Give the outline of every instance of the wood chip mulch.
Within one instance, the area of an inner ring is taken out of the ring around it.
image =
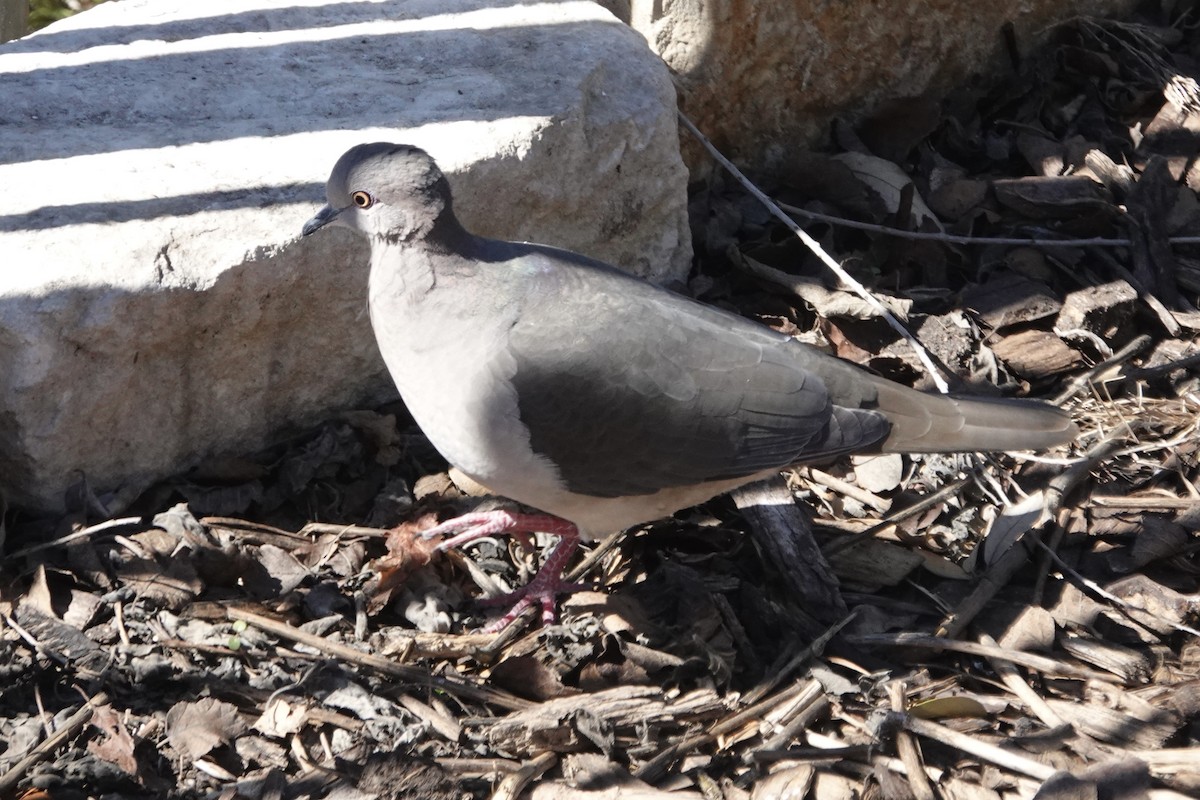
[[[0,600],[0,798],[820,798],[1174,798],[1200,795],[1200,152],[1200,38],[1189,16],[1120,22],[1081,18],[1062,26],[1003,83],[889,104],[867,119],[835,126],[826,151],[796,154],[788,171],[752,178],[898,317],[951,376],[952,389],[1043,397],[1068,407],[1084,432],[1071,448],[1034,456],[874,457],[819,465],[593,545],[574,571],[587,588],[563,600],[560,625],[521,622],[498,636],[474,633],[498,613],[478,600],[528,580],[540,554],[488,539],[462,553],[436,554],[417,532],[481,502],[463,490],[398,406],[349,413],[263,453],[217,458],[136,498],[97,495],[80,479],[60,520],[7,512]],[[908,383],[927,386],[928,372],[869,304],[834,282],[800,241],[726,174],[716,168],[691,199],[699,264],[688,290]]]

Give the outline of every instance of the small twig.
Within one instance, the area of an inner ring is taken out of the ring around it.
[[[53,716],[48,714],[41,696],[41,688],[35,685],[34,690],[34,701],[38,711],[38,717],[41,721],[46,735],[48,737],[52,736],[54,731],[53,726]]]
[[[899,774],[907,774],[907,767],[901,759],[879,754],[877,748],[873,746],[864,747],[851,745],[829,735],[811,731],[805,737],[815,757],[818,752],[829,752],[834,759],[843,753],[848,757],[855,753],[866,751],[873,756],[872,763],[878,763]],[[922,769],[928,777],[934,781],[940,781],[947,771],[933,766],[927,766]],[[786,756],[786,752],[774,754],[764,754],[768,757],[760,760],[777,760]]]
[[[27,755],[16,763],[0,777],[0,795],[6,796],[15,789],[21,780],[34,765],[50,757],[56,749],[79,734],[92,718],[96,707],[107,704],[109,700],[108,695],[102,692],[92,697],[78,710],[65,721],[60,729],[42,742]]]
[[[56,661],[62,665],[66,665],[70,662],[65,656],[57,652],[44,647],[38,639],[21,625],[10,615],[4,614],[3,619],[14,631],[17,635],[39,654]]]
[[[1141,335],[1132,340],[1111,357],[1072,379],[1061,393],[1051,401],[1053,405],[1061,406],[1089,385],[1098,380],[1107,380],[1117,369],[1121,365],[1142,352],[1152,344],[1152,338],[1147,335]]]
[[[974,656],[999,658],[1041,673],[1085,680],[1094,680],[1110,683],[1113,678],[1109,675],[1044,656],[1009,648],[988,646],[979,643],[923,634],[898,633],[894,634],[873,634],[849,635],[843,638],[854,644],[868,647],[889,646],[951,651]]]
[[[958,637],[976,617],[1028,562],[1028,553],[1024,547],[1012,546],[1006,551],[989,567],[969,594],[958,603],[950,613],[946,615],[935,630],[937,636]],[[1031,539],[1036,538],[1036,532],[1026,532],[1025,537]]]
[[[917,502],[896,511],[883,520],[863,530],[827,544],[822,550],[828,559],[843,551],[856,546],[907,519],[921,513],[953,496],[959,494],[965,486],[971,482],[970,477],[955,481],[940,488]]]
[[[1068,727],[1074,732],[1074,748],[1092,761],[1098,762],[1113,757],[1112,751],[1102,746],[1082,731],[1063,720],[1020,674],[1012,662],[997,656],[989,656],[987,660],[1007,688],[1022,701],[1037,718],[1050,729]],[[994,639],[986,634],[981,634],[979,643],[991,647],[998,647]]]
[[[1055,767],[1020,755],[1016,752],[983,742],[939,724],[905,714],[901,716],[902,727],[915,734],[937,741],[983,760],[1039,780],[1047,780],[1057,771]]]
[[[363,536],[371,538],[386,538],[391,531],[386,528],[377,528],[343,524],[320,523],[310,522],[305,525],[296,535],[307,537],[325,534],[335,534],[339,536]]]
[[[960,245],[997,245],[1028,246],[1045,248],[1054,247],[1126,247],[1131,245],[1131,240],[1123,238],[1049,239],[1033,237],[991,237],[958,235],[945,233],[910,231],[873,223],[868,223],[799,208],[785,203],[779,203],[780,208],[791,214],[847,228],[867,231],[902,239],[939,242]],[[1187,243],[1183,239],[1200,237],[1181,237],[1169,240],[1173,243]]]
[[[1026,549],[1013,546],[997,559],[982,577],[977,585],[938,626],[935,633],[940,636],[958,637],[966,627],[1029,560]],[[1095,466],[1111,456],[1120,443],[1110,439],[1098,443],[1089,452],[1086,457],[1051,480],[1045,491],[1044,515],[1050,517],[1057,516],[1067,495],[1089,476]]]
[[[818,637],[794,656],[781,668],[770,677],[745,694],[743,700],[748,703],[755,703],[782,682],[785,678],[802,665],[821,654],[828,643],[835,636],[846,626],[856,618],[858,614],[857,610],[853,610],[841,620],[828,628]]]
[[[849,482],[812,467],[808,467],[805,471],[809,482],[823,486],[852,499],[880,513],[885,513],[890,509],[891,501]]]
[[[545,752],[524,763],[517,771],[507,774],[499,783],[495,790],[489,795],[490,800],[515,800],[531,782],[540,776],[558,761],[558,754],[551,752]]]
[[[1039,555],[1035,570],[1036,577],[1030,603],[1034,606],[1041,606],[1049,573],[1049,558],[1044,552]],[[1049,541],[1045,544],[1051,551],[1057,551],[1065,535],[1069,518],[1079,514],[1078,508],[1056,515],[1055,523],[1049,533]]]
[[[1086,590],[1094,593],[1107,602],[1115,606],[1127,615],[1133,612],[1146,615],[1177,631],[1193,636],[1200,637],[1200,631],[1193,627],[1167,619],[1155,611],[1142,607],[1136,606],[1109,592],[1095,582],[1085,577],[1071,567],[1055,552],[1047,548],[1041,543],[1037,543],[1055,564],[1057,568],[1070,577]],[[1136,623],[1142,625],[1135,618],[1131,619]]]
[[[114,615],[114,623],[120,640],[125,647],[132,647],[132,641],[125,623],[124,612],[124,602],[117,601],[112,604]]]
[[[1122,377],[1129,379],[1150,379],[1175,370],[1193,368],[1200,364],[1200,352],[1151,367],[1144,368],[1140,367],[1130,367],[1122,372]]]
[[[308,646],[347,662],[377,670],[402,680],[440,690],[478,702],[491,703],[510,710],[521,710],[529,707],[530,703],[509,693],[468,683],[462,679],[433,675],[424,670],[396,663],[388,659],[347,646],[301,630],[285,623],[240,608],[228,608],[225,615],[232,621],[242,620],[267,632]]]
[[[737,267],[756,277],[782,287],[823,315],[839,292],[826,287],[817,279],[786,272],[769,266],[745,255],[732,244],[729,249],[730,258]],[[906,321],[912,301],[884,295],[879,299],[882,303]]]
[[[667,766],[686,753],[740,727],[747,722],[758,718],[764,712],[781,703],[790,701],[807,691],[814,681],[801,679],[790,686],[765,700],[747,706],[713,725],[701,733],[682,738],[666,748],[636,770],[634,776],[638,779],[652,783],[661,777]]]
[[[216,527],[247,532],[264,532],[276,536],[291,539],[303,538],[307,540],[312,539],[302,533],[282,529],[264,523],[231,517],[217,516],[206,516],[197,520],[201,525],[207,527]],[[339,525],[332,525],[325,523],[310,523],[305,526],[306,530],[317,527],[334,529],[340,531],[349,526]],[[387,534],[382,530],[376,530],[377,533]],[[324,531],[313,531],[319,533]]]
[[[611,552],[616,548],[626,535],[625,530],[610,535],[599,542],[576,566],[565,573],[565,577],[568,582],[577,582],[595,567]]]
[[[1112,459],[1121,458],[1143,453],[1165,450],[1172,452],[1182,445],[1194,441],[1196,437],[1194,429],[1200,424],[1200,420],[1195,424],[1190,426],[1171,439],[1149,442],[1116,450],[1109,455]]]
[[[1176,497],[1136,497],[1101,495],[1094,495],[1086,499],[1084,505],[1105,508],[1160,511],[1169,510],[1183,510],[1193,508],[1196,504],[1196,500],[1188,498]]]
[[[813,684],[818,682],[812,679],[799,679],[790,686],[772,695],[768,694],[787,674],[820,651],[828,640],[856,616],[852,614],[831,628],[819,639],[807,647],[780,670],[744,696],[746,706],[711,726],[702,733],[683,738],[659,753],[640,767],[634,777],[650,782],[657,780],[671,763],[684,754],[742,726],[746,722],[759,717],[768,710],[812,691]]]
[[[436,764],[460,778],[465,777],[474,777],[494,781],[501,775],[506,775],[520,770],[524,765],[514,760],[508,760],[498,756],[491,758],[437,757],[433,759]]]
[[[759,761],[763,760],[763,754],[781,750],[809,728],[815,720],[831,708],[831,704],[819,682],[813,680],[806,693],[796,698],[794,715],[772,734],[770,738],[763,742],[761,749],[756,749],[748,754],[750,760]]]
[[[1044,724],[1049,728],[1056,728],[1066,723],[1025,680],[1019,673],[1012,662],[998,656],[988,656],[987,660],[1007,688]],[[1000,645],[989,635],[981,634],[978,641],[984,646],[999,649]]]
[[[912,795],[917,800],[933,800],[936,796],[923,767],[917,745],[911,734],[900,728],[896,734],[896,748],[901,761],[905,767],[905,772]],[[902,681],[894,681],[888,685],[889,701],[893,712],[906,713],[906,687]]]
[[[28,546],[8,554],[7,558],[12,559],[19,558],[88,538],[97,533],[113,528],[144,524],[141,516],[135,516],[109,520],[77,530],[51,541]]]
[[[857,281],[835,260],[825,252],[818,242],[808,234],[770,198],[755,185],[714,146],[681,111],[679,117],[681,123],[702,145],[719,164],[723,167],[773,215],[787,226],[842,282],[856,293],[900,335],[908,342],[940,392],[949,393],[949,386],[924,348],[910,331],[869,291]]]

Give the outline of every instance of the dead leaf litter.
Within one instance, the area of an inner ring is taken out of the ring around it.
[[[1200,41],[1191,17],[1158,15],[1127,22],[1081,18],[1065,24],[1009,78],[991,86],[885,104],[871,118],[835,126],[829,151],[795,154],[791,169],[755,181],[914,332],[957,389],[1043,397],[1066,405],[1085,432],[1069,451],[981,459],[973,455],[847,460],[801,468],[786,482],[720,500],[594,545],[575,571],[587,589],[563,600],[560,625],[475,634],[494,612],[478,601],[527,582],[550,540],[482,540],[464,553],[437,554],[418,532],[482,502],[447,469],[398,405],[346,414],[263,453],[218,457],[135,498],[94,494],[82,477],[68,495],[69,515],[49,521],[8,510],[0,614],[0,797],[255,798],[667,797],[1168,798],[1200,794],[1200,147]],[[689,291],[909,384],[928,386],[927,370],[872,306],[831,279],[806,248],[738,184],[716,169],[691,197],[699,266]],[[760,498],[798,497],[779,514]]]

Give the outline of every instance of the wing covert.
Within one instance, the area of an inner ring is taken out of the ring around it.
[[[763,327],[616,272],[584,264],[578,269],[563,267],[545,271],[526,297],[527,308],[509,334],[509,351],[516,361],[514,381],[522,422],[528,427],[533,450],[553,461],[571,492],[607,497],[650,493],[666,488],[746,476],[796,462],[869,446],[886,436],[886,425],[873,412],[840,410],[837,418],[822,379],[803,366],[803,347]]]

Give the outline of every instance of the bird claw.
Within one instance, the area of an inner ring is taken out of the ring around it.
[[[577,548],[579,541],[578,527],[568,521],[549,515],[522,514],[503,511],[491,511],[464,515],[440,524],[420,534],[425,540],[452,533],[456,534],[438,544],[436,550],[443,551],[459,547],[484,537],[505,533],[515,537],[525,549],[532,550],[532,532],[539,531],[558,536],[559,540],[533,579],[525,586],[513,592],[482,601],[482,605],[501,605],[515,600],[515,605],[498,620],[485,628],[485,632],[496,632],[506,627],[535,603],[541,606],[543,625],[553,624],[557,618],[555,600],[558,595],[579,589],[581,585],[565,583],[562,578],[563,569]]]
[[[585,584],[561,581],[561,576],[548,577],[539,583],[539,579],[545,576],[540,570],[535,579],[525,586],[513,591],[478,601],[478,605],[485,607],[501,607],[509,603],[513,603],[512,607],[499,619],[491,623],[483,629],[485,633],[495,633],[504,629],[535,603],[541,607],[543,626],[553,625],[557,620],[555,601],[559,595],[572,593],[587,588]]]

